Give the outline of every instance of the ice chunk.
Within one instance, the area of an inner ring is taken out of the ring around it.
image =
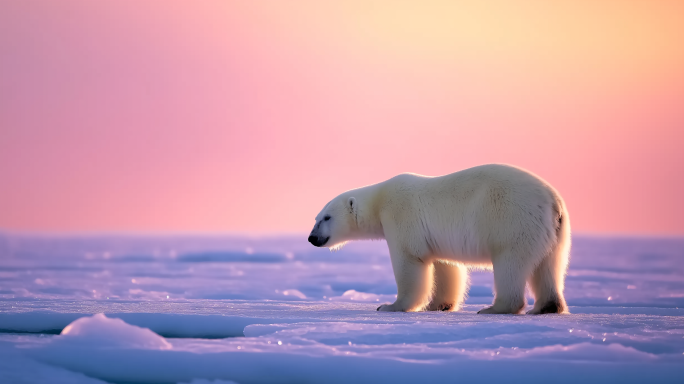
[[[306,299],[307,297],[303,293],[296,289],[289,289],[282,292],[282,294],[286,296],[291,296],[296,297],[300,299]]]
[[[128,324],[121,319],[109,318],[102,313],[98,313],[90,317],[83,317],[78,319],[65,327],[56,341],[60,343],[106,347],[153,349],[170,349],[173,347],[165,339],[148,329]]]

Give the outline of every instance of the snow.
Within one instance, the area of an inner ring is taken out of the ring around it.
[[[592,382],[679,382],[684,372],[684,252],[684,239],[576,237],[566,287],[571,316],[477,315],[477,311],[492,300],[492,273],[473,272],[471,293],[462,312],[385,313],[374,311],[378,304],[393,301],[396,290],[385,242],[354,243],[333,254],[310,246],[304,238],[208,237],[48,237],[0,235],[0,382],[45,382],[94,383],[109,382],[218,384],[231,383],[331,382],[339,383],[501,380],[517,381]]]

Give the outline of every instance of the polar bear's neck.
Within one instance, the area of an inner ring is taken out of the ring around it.
[[[349,191],[347,193],[349,197],[354,196],[358,203],[357,222],[358,227],[356,235],[358,239],[384,239],[384,233],[378,212],[380,207],[383,194],[383,182]]]

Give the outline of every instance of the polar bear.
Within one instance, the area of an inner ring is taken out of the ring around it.
[[[317,216],[315,225],[307,240],[315,246],[337,249],[349,241],[363,239],[386,239],[398,290],[396,302],[379,306],[378,311],[459,310],[468,291],[468,268],[493,268],[495,297],[492,305],[477,312],[483,314],[518,314],[525,308],[525,288],[527,282],[536,301],[529,314],[564,313],[568,311],[563,294],[570,247],[570,225],[568,211],[559,193],[544,180],[528,171],[510,165],[488,164],[437,177],[431,177],[414,174],[402,174],[380,183],[344,192],[325,205]]]

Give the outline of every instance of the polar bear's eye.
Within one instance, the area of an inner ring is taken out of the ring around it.
[[[324,218],[324,221],[327,221],[331,219],[331,216],[330,215],[326,215]]]

